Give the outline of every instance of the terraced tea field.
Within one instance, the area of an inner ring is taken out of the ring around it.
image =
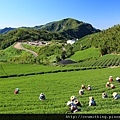
[[[88,67],[95,66],[93,67],[97,66],[101,67],[99,66],[104,67],[109,67],[116,66],[120,66],[120,55],[116,55],[108,54],[109,55],[105,55],[101,57],[97,58],[90,59],[86,60],[84,60],[73,65],[68,65],[71,66],[79,67],[77,66],[82,67]]]
[[[120,94],[120,83],[115,82],[115,79],[118,75],[120,78],[120,67],[116,68],[111,68],[97,69],[85,70],[77,71],[61,72],[55,73],[41,74],[30,76],[13,77],[7,78],[0,78],[0,83],[1,87],[0,98],[1,102],[0,107],[0,113],[3,114],[5,113],[10,114],[12,113],[17,114],[22,114],[26,113],[31,114],[54,114],[58,113],[61,114],[65,114],[70,113],[68,109],[68,106],[66,106],[67,101],[69,101],[70,97],[70,96],[75,95],[79,100],[82,104],[81,111],[75,114],[81,113],[79,114],[115,114],[120,113],[120,100],[114,100],[112,97],[112,93],[116,91]],[[85,94],[82,96],[78,96],[78,92],[82,84],[86,85],[90,84],[94,90],[90,91],[85,91]],[[112,75],[114,79],[113,84],[115,84],[116,88],[114,89],[106,88],[105,85],[110,75]],[[88,99],[89,95],[94,97],[97,104],[97,106],[88,107]],[[38,99],[41,92],[45,94],[47,99],[45,101],[41,101]],[[110,96],[106,99],[102,99],[101,95],[104,91]],[[20,94],[16,94],[18,95],[13,94],[15,88],[17,88],[17,86],[20,90]]]

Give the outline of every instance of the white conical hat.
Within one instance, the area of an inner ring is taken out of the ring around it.
[[[19,90],[19,88],[16,88],[16,90]]]
[[[88,98],[91,99],[91,97]]]
[[[116,80],[119,80],[120,78],[118,77],[116,77]]]
[[[80,89],[79,92],[84,92],[84,90],[82,89]]]
[[[114,98],[117,94],[117,92],[114,92],[113,95]]]
[[[74,103],[77,104],[79,102],[78,99],[75,99]]]
[[[107,84],[110,84],[110,82],[107,82]]]
[[[82,84],[81,87],[85,87],[86,86]]]
[[[105,91],[103,94],[102,92],[102,95],[106,95]]]
[[[110,86],[113,87],[115,85],[111,84]]]
[[[91,100],[95,99],[91,96],[91,97],[88,98]]]
[[[71,100],[75,99],[75,96],[71,96],[70,98]]]

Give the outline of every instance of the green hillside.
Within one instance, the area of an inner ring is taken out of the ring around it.
[[[21,56],[25,56],[26,54],[27,53],[27,55],[31,55],[30,54],[25,51],[19,50],[14,48],[13,45],[9,47],[4,50],[0,50],[0,62],[6,62],[11,61],[12,58],[20,58]]]
[[[17,63],[22,63],[23,65],[23,63],[27,64],[25,63],[36,64],[43,64],[48,65],[59,62],[59,61],[64,59],[68,57],[72,54],[73,54],[71,45],[67,44],[69,45],[64,45],[63,43],[57,42],[52,41],[49,45],[37,46],[32,45],[24,43],[22,44],[24,48],[34,51],[39,55],[36,58],[31,54],[30,53],[23,50],[18,50],[15,48],[14,47],[15,44],[3,50],[0,50],[1,55],[0,62],[4,62]],[[63,48],[64,46],[65,50],[64,52]]]
[[[91,47],[93,48],[89,48],[85,50],[74,52],[76,53],[69,58],[70,59],[77,61],[80,61],[88,59],[96,59],[100,57],[100,53],[99,49],[95,48]]]
[[[87,48],[87,49],[75,52],[76,53],[67,59],[70,59],[76,61],[77,63],[69,65],[70,66],[72,66],[79,67],[77,66],[82,67],[91,67],[93,66],[96,67],[94,66],[98,67],[96,66],[103,67],[109,67],[116,66],[120,66],[120,55],[118,54],[107,54],[102,56],[99,49],[98,48],[90,47],[92,48]]]
[[[77,42],[75,43],[74,48],[76,48],[80,50],[81,49],[85,49],[90,47],[93,46],[96,48],[99,48],[102,55],[113,53],[116,54],[120,53],[120,25],[116,25],[108,29],[101,31],[101,32],[86,36],[81,39]]]
[[[67,30],[69,31],[69,26],[73,30],[75,34],[76,34],[74,30],[77,27],[79,27],[84,24],[84,23],[77,20],[67,18],[60,21],[54,22],[53,22],[46,25],[50,27],[53,23],[57,25],[60,24],[66,25],[65,29],[59,28],[62,30],[56,32],[51,30],[52,32],[38,28],[19,28],[9,32],[5,34],[0,35],[0,49],[3,49],[0,51],[1,55],[0,62],[19,63],[32,64],[57,65],[58,62],[65,59],[70,59],[74,60],[79,63],[81,63],[79,65],[83,67],[100,66],[108,67],[113,66],[119,66],[119,61],[120,55],[119,57],[120,51],[120,25],[116,25],[108,29],[104,30],[100,32],[89,35],[86,35],[80,39],[78,39],[75,43],[71,45],[66,43],[67,38],[69,38],[59,32],[63,32]],[[35,52],[39,55],[35,58],[32,54],[28,53],[26,55],[26,51],[17,50],[12,46],[16,41],[25,42],[32,41],[36,41],[40,42],[41,41],[49,41],[50,43],[49,45],[41,46],[36,46],[23,44],[24,47],[30,50],[36,51]],[[107,62],[105,62],[104,56],[104,55],[108,55],[106,54],[111,55],[110,54],[114,55],[113,58],[108,58]],[[70,35],[74,35],[71,32],[70,33]],[[64,33],[68,34],[68,31]],[[42,26],[43,28],[46,26]],[[101,56],[103,56],[102,58],[101,60]],[[10,46],[9,48],[7,47]],[[104,62],[106,63],[105,65]]]
[[[57,63],[62,60],[65,59],[70,59],[77,62],[75,65],[75,63],[69,66],[84,67],[105,67],[120,66],[120,55],[114,54],[108,54],[101,56],[100,50],[97,48],[92,47],[87,49],[78,51],[74,53],[73,51],[73,47],[70,45],[64,46],[64,47],[66,51],[63,51],[62,46],[62,44],[57,44],[57,46],[54,42],[53,44],[46,46],[33,46],[25,44],[23,44],[24,47],[30,50],[31,50],[35,51],[38,55],[39,56],[35,57],[31,54],[26,51],[20,50],[15,49],[13,46],[9,47],[6,49],[2,51],[0,51],[0,62],[16,63],[23,64],[31,64],[54,65],[58,65]]]
[[[7,63],[5,62],[10,63],[22,63],[20,64],[27,63],[31,63],[29,62],[34,63],[31,61],[34,61],[34,56],[28,52],[27,52],[23,50],[19,50],[14,48],[14,45],[11,45],[11,46],[3,50],[0,50],[0,63],[3,62]]]
[[[62,20],[61,20],[48,23],[44,25],[40,26],[36,26],[35,28],[40,29],[42,29],[50,31],[61,31],[69,29],[78,27],[80,25],[84,23],[81,21],[76,20],[71,18],[67,18]]]
[[[74,38],[80,38],[86,35],[98,32],[100,32],[100,31],[99,29],[95,29],[91,24],[82,22],[83,21],[79,21],[75,19],[69,18],[67,18],[65,19],[53,22],[40,26],[35,27],[35,28],[40,29],[41,29],[54,32],[58,32],[64,36],[64,37],[69,39]]]

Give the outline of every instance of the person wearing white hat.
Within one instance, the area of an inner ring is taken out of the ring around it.
[[[72,102],[77,98],[75,96],[71,96],[70,99]]]
[[[109,82],[113,82],[113,77],[111,76],[109,76]]]
[[[78,100],[79,99],[76,99],[72,102],[75,102],[73,103],[80,107],[82,107],[81,101],[80,103]]]
[[[82,107],[80,106],[83,106],[81,104],[75,96],[71,96],[70,98],[71,102],[72,102],[78,106]]]
[[[108,96],[105,92],[103,93],[102,94],[102,98],[108,98]]]
[[[120,82],[120,78],[118,77],[116,77],[116,81],[119,82]]]
[[[45,100],[46,98],[44,94],[42,92],[39,97],[39,100]]]
[[[114,99],[116,100],[120,98],[120,94],[119,96],[117,92],[115,92],[112,94]]]
[[[106,85],[106,87],[110,87],[110,82],[107,82]]]
[[[84,90],[82,89],[79,90],[79,95],[83,95],[84,94]]]
[[[18,94],[19,92],[19,88],[17,88],[14,90],[14,94]]]
[[[85,85],[82,84],[81,87],[81,89],[86,89]]]
[[[67,104],[67,106],[69,106],[70,111],[73,113],[80,111],[77,107],[77,106],[74,102],[70,101],[68,101]]]
[[[96,106],[96,103],[93,97],[91,97],[93,96],[89,97],[89,106]]]
[[[88,91],[92,90],[91,86],[89,85],[88,84],[87,89]]]
[[[115,87],[115,85],[114,84],[110,84],[110,86],[113,90]]]

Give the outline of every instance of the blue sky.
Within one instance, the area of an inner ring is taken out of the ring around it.
[[[0,0],[0,28],[9,27],[21,27],[23,26],[32,27],[37,25],[41,25],[45,24],[49,22],[56,21],[66,18],[73,18],[78,20],[81,21],[92,24],[95,28],[104,29],[106,29],[120,23],[120,14],[119,16],[120,10],[120,0]]]

